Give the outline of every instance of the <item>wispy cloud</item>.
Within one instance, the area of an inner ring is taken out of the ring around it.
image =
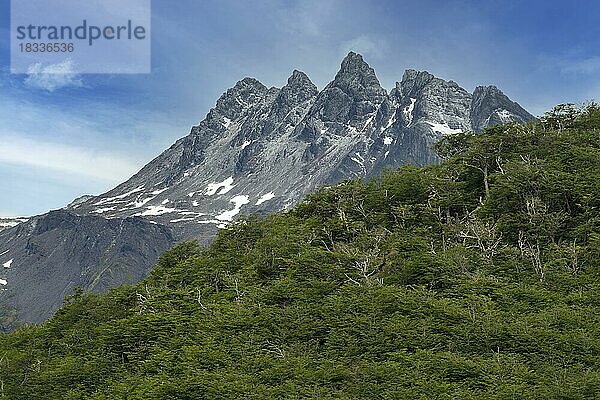
[[[107,152],[98,152],[85,148],[30,139],[15,135],[0,135],[0,163],[26,166],[44,169],[77,176],[84,178],[89,178],[110,183],[118,183],[135,173],[140,166],[122,156]]]
[[[594,74],[600,71],[600,56],[595,56],[591,57],[577,60],[571,60],[563,63],[562,68],[562,72],[568,73],[583,74]]]
[[[339,6],[339,0],[306,0],[297,3],[289,7],[284,7],[279,10],[280,18],[280,28],[289,33],[303,37],[308,36],[320,36],[324,34],[323,29],[331,19],[331,14],[335,12]]]
[[[349,51],[353,51],[362,54],[363,56],[367,56],[375,58],[380,58],[385,55],[387,47],[387,42],[381,38],[376,38],[366,35],[362,35],[342,43],[340,47],[340,58],[343,58]]]
[[[41,89],[51,92],[66,87],[82,87],[83,83],[82,79],[75,72],[73,61],[69,59],[59,63],[44,66],[40,63],[32,64],[28,69],[28,75],[24,82],[29,87]]]

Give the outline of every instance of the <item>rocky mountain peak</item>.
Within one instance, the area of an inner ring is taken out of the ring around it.
[[[361,55],[352,51],[351,50],[343,60],[342,60],[340,72],[346,72],[350,73],[354,71],[367,70],[371,67],[366,63]]]
[[[462,88],[455,82],[451,80],[445,80],[437,77],[427,71],[419,71],[412,69],[408,69],[404,72],[402,80],[396,87],[400,89],[403,96],[407,96],[429,89],[435,90],[441,88],[446,88],[466,94],[468,92]]]
[[[435,78],[435,76],[429,72],[425,70],[421,71],[413,69],[406,69],[403,74],[402,78],[402,82],[407,82],[417,80],[427,81]]]
[[[373,68],[366,63],[361,55],[351,51],[344,59],[341,64],[341,68],[336,75],[334,80],[327,87],[336,87],[349,94],[364,97],[368,96],[373,97],[380,97],[386,95],[386,91],[382,88]]]
[[[259,93],[263,93],[267,90],[266,86],[256,79],[252,77],[246,77],[241,80],[237,82],[232,89],[239,92],[247,90],[252,92],[253,91]]]
[[[405,97],[410,95],[410,93],[423,88],[428,84],[435,79],[435,76],[426,71],[419,71],[412,69],[407,69],[404,73],[401,82],[397,82],[396,85],[397,94]]]
[[[469,114],[471,103],[471,94],[454,82],[441,79],[426,71],[419,71],[412,69],[407,69],[403,75],[402,81],[396,84],[396,88],[391,93],[396,102],[413,110],[407,123],[415,125],[421,124],[431,131],[430,138],[434,141],[447,134],[471,129]]]
[[[475,96],[473,97],[480,97],[486,95],[504,95],[504,94],[497,86],[493,85],[487,85],[483,86],[477,86],[474,91],[473,95]]]
[[[259,102],[269,89],[255,78],[247,77],[237,82],[231,89],[230,87],[218,100],[215,108],[228,118],[235,118],[237,115],[250,106]]]
[[[296,104],[300,103],[314,97],[318,94],[318,89],[304,72],[294,70],[292,74],[288,79],[287,84],[281,90],[280,97],[283,97],[287,100],[291,101]]]
[[[308,76],[303,72],[298,70],[293,70],[292,75],[288,78],[287,85],[287,86],[292,87],[299,87],[314,86],[314,85]]]
[[[326,125],[330,123],[335,125],[335,129],[339,135],[345,135],[344,131],[349,127],[355,128],[364,125],[366,121],[373,117],[379,107],[387,98],[387,91],[382,88],[374,70],[363,60],[362,56],[351,51],[343,60],[339,71],[331,82],[319,94],[313,106],[309,111],[306,119],[297,130],[297,137],[304,141],[313,142],[326,131]]]
[[[499,89],[493,85],[477,86],[472,96],[471,112],[472,128],[476,131],[483,131],[486,127],[513,121],[521,123],[526,123],[536,118],[529,113],[517,103],[511,100]]]

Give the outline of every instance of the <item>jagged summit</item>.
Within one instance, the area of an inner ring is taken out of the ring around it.
[[[481,85],[476,87],[474,93],[480,92],[491,93],[502,93],[502,92],[497,86],[493,85]]]
[[[410,82],[418,80],[424,81],[426,82],[436,78],[435,76],[427,71],[420,71],[413,69],[406,69],[403,74],[401,82],[406,85]]]
[[[296,86],[300,87],[314,85],[308,76],[303,72],[298,70],[294,70],[291,76],[289,77],[287,82],[287,86],[292,86],[292,87]]]
[[[279,94],[279,101],[287,104],[293,106],[307,100],[315,97],[318,93],[318,89],[304,72],[294,70],[292,74],[288,79],[287,83],[281,90]]]
[[[218,100],[215,109],[221,112],[228,118],[234,117],[250,105],[254,104],[257,101],[268,91],[268,88],[260,82],[254,78],[247,77],[237,82],[231,89],[230,87]]]
[[[236,83],[232,90],[236,91],[249,90],[254,90],[254,89],[258,92],[262,92],[267,89],[265,85],[263,85],[260,81],[255,78],[251,77],[246,77]]]
[[[161,241],[198,239],[203,242],[210,241],[218,228],[223,228],[242,214],[271,212],[288,208],[319,187],[351,178],[364,178],[376,175],[384,168],[396,168],[405,164],[422,165],[439,161],[431,146],[444,135],[467,130],[479,131],[496,123],[510,121],[527,122],[534,117],[493,87],[480,87],[472,95],[454,82],[441,79],[425,71],[407,70],[390,94],[382,88],[375,72],[359,54],[352,52],[345,57],[335,78],[320,92],[304,72],[294,70],[283,88],[269,88],[254,78],[244,78],[223,93],[204,119],[191,129],[190,133],[176,142],[132,177],[107,193],[73,202],[68,210],[83,217],[76,223],[88,226],[74,233],[68,227],[73,215],[54,214],[52,218],[64,219],[67,224],[51,231],[56,250],[52,259],[25,257],[35,233],[11,228],[1,232],[5,240],[0,242],[1,263],[14,259],[11,264],[14,271],[49,271],[56,267],[52,262],[66,263],[74,276],[85,272],[88,267],[82,262],[73,264],[65,260],[88,260],[82,256],[89,245],[110,247],[115,226],[131,224],[130,216],[144,221],[120,237],[125,258],[138,254],[153,254],[132,236],[147,237],[166,231]],[[108,275],[99,274],[93,284],[81,284],[86,289],[105,287],[115,281]],[[16,298],[36,298],[30,294],[8,298],[6,292],[0,292],[0,307],[14,308]],[[62,301],[64,293],[71,288],[67,287],[46,289],[53,303]],[[145,258],[144,266],[127,264],[132,276],[141,276],[152,262]],[[18,290],[29,291],[34,287],[24,277]],[[112,221],[107,231],[101,221],[107,219]]]
[[[471,107],[471,112],[474,131],[482,131],[487,127],[513,121],[521,123],[525,123],[531,120],[530,114],[517,103],[511,100],[499,89],[495,85],[477,86],[473,94],[473,99]]]
[[[335,80],[338,80],[347,77],[357,77],[376,78],[374,69],[370,67],[368,63],[364,61],[363,57],[359,54],[353,52],[349,52],[348,54],[342,61],[340,69],[336,75]]]
[[[325,89],[338,88],[342,90],[345,94],[352,96],[357,96],[362,99],[382,97],[386,95],[386,90],[382,88],[374,70],[369,64],[365,62],[360,54],[350,52],[342,61],[340,69],[333,80]]]
[[[372,120],[383,102],[385,102],[388,96],[386,90],[381,87],[373,69],[363,59],[358,53],[350,52],[342,62],[340,69],[333,80],[318,94],[313,105],[308,111],[306,116],[295,130],[295,137],[310,145],[303,153],[303,160],[306,161],[318,159],[333,136],[352,136],[364,128],[368,121]]]
[[[195,127],[189,136],[179,141],[131,179],[112,191],[77,206],[78,212],[99,214],[108,217],[139,215],[158,222],[183,228],[182,237],[189,237],[210,227],[221,226],[239,213],[272,211],[289,206],[317,187],[344,179],[372,176],[385,167],[396,167],[406,163],[421,165],[436,161],[437,157],[430,146],[442,136],[465,130],[480,130],[497,121],[511,120],[525,122],[534,118],[495,88],[479,86],[472,95],[454,82],[438,78],[426,71],[406,70],[396,88],[389,93],[382,88],[373,68],[358,53],[350,52],[342,61],[335,78],[320,92],[305,73],[294,70],[283,88],[268,88],[254,78],[244,78],[223,94],[205,120]]]

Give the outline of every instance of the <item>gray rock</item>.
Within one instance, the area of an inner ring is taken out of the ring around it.
[[[96,216],[80,216],[66,210],[58,210],[29,220],[0,233],[0,330],[7,331],[22,323],[39,323],[50,317],[61,305],[65,296],[71,293],[76,286],[88,291],[101,292],[123,284],[136,282],[146,276],[150,268],[160,254],[174,244],[170,229],[138,217],[107,219]]]

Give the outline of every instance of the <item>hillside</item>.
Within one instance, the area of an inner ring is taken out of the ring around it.
[[[367,182],[351,180],[316,192],[291,210],[266,217],[249,217],[222,229],[210,247],[185,242],[164,253],[148,278],[136,285],[120,287],[106,294],[75,293],[52,319],[39,326],[25,327],[0,338],[0,392],[9,399],[402,399],[592,399],[600,393],[600,268],[600,107],[592,105],[579,111],[562,105],[537,122],[526,125],[508,124],[487,129],[483,134],[464,133],[445,136],[437,146],[443,163],[422,168],[404,167]]]
[[[0,294],[0,307],[10,318],[0,320],[0,331],[7,331],[22,323],[40,323],[53,315],[65,296],[78,286],[85,290],[103,291],[121,284],[136,283],[144,277],[161,252],[181,240],[197,240],[203,244],[211,243],[218,230],[240,216],[251,214],[265,214],[289,209],[318,188],[339,183],[346,179],[364,179],[380,175],[384,168],[397,168],[407,164],[421,166],[440,161],[432,145],[445,135],[465,130],[480,131],[487,127],[507,122],[528,123],[536,118],[494,86],[479,86],[471,94],[454,82],[438,78],[425,71],[407,70],[390,92],[382,87],[373,68],[357,53],[350,52],[341,63],[339,71],[328,85],[319,91],[305,73],[295,70],[282,88],[267,87],[254,78],[242,79],[224,93],[202,121],[128,180],[100,196],[83,196],[73,201],[65,210],[34,217],[21,226],[9,228],[0,233],[0,265],[12,259],[11,269],[0,270],[0,279],[8,283]],[[52,256],[30,245],[41,240],[34,226],[47,220],[52,221],[43,233],[44,248],[52,249]],[[115,245],[113,229],[97,229],[104,224],[111,227],[131,226],[132,217],[136,220],[135,230],[122,230]],[[104,255],[100,266],[90,254]],[[148,251],[147,242],[156,245],[157,252]],[[61,277],[57,279],[39,278],[45,275]],[[41,292],[44,301],[27,301],[40,297]]]

